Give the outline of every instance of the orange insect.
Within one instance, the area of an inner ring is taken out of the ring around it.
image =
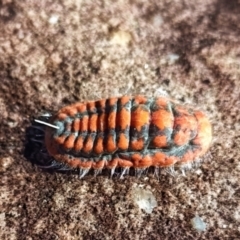
[[[72,169],[80,169],[80,177],[83,177],[90,169],[94,169],[98,172],[105,168],[111,169],[112,175],[117,167],[123,168],[122,175],[128,172],[129,168],[133,167],[139,172],[151,166],[158,168],[162,168],[191,163],[206,153],[210,146],[212,138],[212,130],[210,122],[204,114],[200,111],[191,110],[177,104],[172,100],[165,97],[149,98],[142,96],[131,97],[127,96],[117,98],[112,98],[84,103],[77,103],[64,107],[46,121],[35,120],[36,122],[46,125],[44,131],[45,138],[44,143],[49,155],[55,159],[54,163]]]

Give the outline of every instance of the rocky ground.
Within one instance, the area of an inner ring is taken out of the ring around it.
[[[0,191],[0,239],[7,239],[240,239],[240,189],[239,185],[240,173],[240,46],[240,4],[238,0],[170,1],[136,1],[132,0],[100,1],[61,0],[57,1],[24,1],[4,0],[0,2],[0,144],[0,170],[1,174]],[[24,157],[25,133],[33,118],[46,111],[54,111],[67,104],[77,101],[85,101],[114,96],[142,94],[152,96],[159,90],[163,90],[180,103],[189,104],[206,112],[212,122],[214,139],[207,160],[198,167],[186,172],[186,177],[179,173],[175,176],[163,173],[158,180],[151,172],[138,179],[131,174],[122,180],[115,177],[111,180],[106,172],[96,177],[90,174],[80,181],[75,174],[41,171]],[[133,192],[141,188],[152,193],[158,203],[151,213],[147,213],[136,204]],[[199,232],[193,228],[190,220],[197,215],[207,224],[205,231]]]

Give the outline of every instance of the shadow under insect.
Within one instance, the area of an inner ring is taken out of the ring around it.
[[[63,167],[61,163],[56,162],[53,157],[49,155],[45,145],[45,126],[34,119],[31,122],[31,126],[29,126],[26,130],[25,134],[25,138],[26,142],[25,143],[24,156],[28,161],[37,166],[45,170],[50,171],[60,170]],[[48,122],[50,116],[46,115],[47,116],[42,116],[38,118],[38,120],[46,122]]]

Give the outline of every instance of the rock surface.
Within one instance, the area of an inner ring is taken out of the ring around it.
[[[240,234],[240,190],[239,186],[240,172],[240,44],[240,2],[233,0],[193,1],[133,1],[120,0],[114,1],[79,1],[73,0],[51,1],[24,1],[2,0],[0,7],[0,140],[0,239],[205,239],[237,239]],[[112,96],[143,94],[151,96],[159,89],[165,91],[178,102],[190,104],[206,112],[213,123],[214,140],[210,151],[211,157],[197,168],[186,172],[186,176],[163,174],[157,179],[151,172],[138,179],[131,174],[122,180],[117,178],[109,179],[107,172],[95,177],[91,174],[80,181],[74,174],[69,174],[41,171],[24,158],[25,130],[30,124],[30,119],[46,111],[54,111],[67,104],[77,101],[85,101]],[[136,206],[131,196],[131,188],[136,185],[140,185],[154,193],[157,203],[151,214],[147,214]],[[191,219],[198,214],[207,226],[205,231],[199,233],[192,228]]]

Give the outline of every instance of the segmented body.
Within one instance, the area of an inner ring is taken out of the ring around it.
[[[202,112],[191,110],[177,104],[173,101],[165,97],[149,98],[142,96],[130,97],[125,96],[118,98],[113,98],[91,102],[83,103],[76,103],[65,107],[59,110],[55,115],[50,118],[49,122],[59,128],[57,130],[46,126],[45,135],[45,143],[48,153],[58,162],[63,163],[72,168],[87,169],[95,169],[100,170],[104,168],[114,169],[118,167],[128,168],[133,167],[138,169],[145,168],[152,166],[157,167],[168,167],[177,164],[184,164],[193,161],[206,153],[210,145],[212,137],[211,125],[208,119]]]

